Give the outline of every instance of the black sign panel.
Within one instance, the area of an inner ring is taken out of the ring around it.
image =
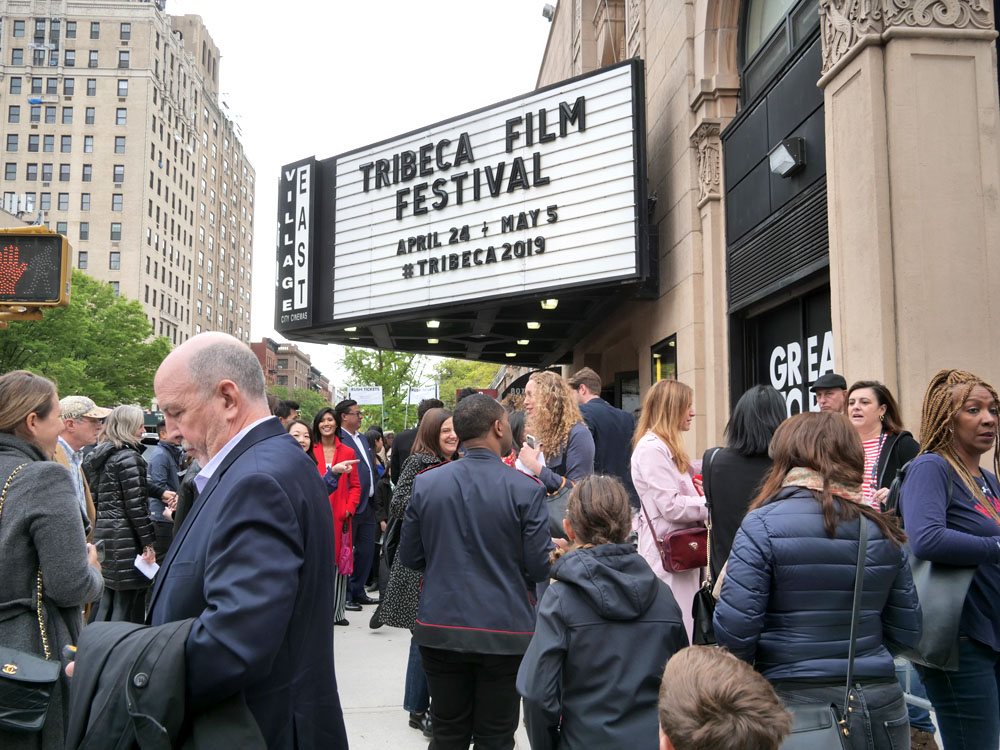
[[[309,327],[313,320],[313,247],[316,191],[315,187],[316,171],[315,158],[311,157],[282,168],[279,182],[275,328],[280,331]]]
[[[66,304],[69,294],[69,248],[61,235],[40,231],[0,232],[0,304],[35,306]]]
[[[822,375],[835,371],[829,287],[825,287],[788,302],[747,321],[747,348],[751,356],[754,381],[745,385],[769,384],[779,391],[785,399],[789,416],[809,410],[816,411],[815,395],[808,390],[812,383]]]

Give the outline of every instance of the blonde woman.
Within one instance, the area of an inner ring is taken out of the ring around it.
[[[593,473],[595,449],[593,438],[582,417],[573,392],[563,378],[556,373],[545,371],[531,374],[525,390],[524,406],[527,417],[524,442],[518,455],[520,462],[540,479],[548,492],[558,491],[566,480],[575,482]],[[534,437],[535,445],[530,446],[528,435]]]
[[[144,621],[145,594],[151,582],[134,565],[137,554],[148,563],[156,561],[153,546],[155,531],[149,514],[146,467],[139,450],[143,427],[143,411],[137,407],[123,405],[115,408],[107,418],[99,443],[83,462],[83,469],[93,494],[97,516],[93,536],[95,543],[104,541],[105,557],[102,569],[106,588],[99,604],[91,613],[91,621],[125,621],[139,623]]]
[[[662,379],[650,389],[646,396],[634,438],[634,450],[631,460],[632,479],[642,507],[637,515],[639,551],[659,578],[669,585],[680,607],[689,638],[693,628],[692,607],[694,596],[700,585],[701,569],[671,572],[663,568],[656,540],[669,532],[702,525],[708,516],[699,480],[694,479],[701,469],[701,461],[690,459],[684,447],[682,433],[689,430],[694,416],[692,388],[678,381]]]

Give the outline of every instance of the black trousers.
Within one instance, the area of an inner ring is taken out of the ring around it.
[[[352,521],[354,566],[354,570],[349,580],[348,587],[348,601],[354,601],[364,599],[367,595],[365,587],[374,558],[375,548],[375,513],[371,501],[363,513],[355,515]]]
[[[174,526],[172,521],[153,521],[154,531],[155,535],[154,544],[155,557],[157,564],[161,564],[166,555],[173,537],[173,530]]]
[[[519,716],[519,697],[515,685],[516,675],[522,659],[522,655],[501,655],[455,652],[421,646],[420,650],[431,698],[433,739],[429,750],[467,750],[471,741],[476,750],[512,750]]]

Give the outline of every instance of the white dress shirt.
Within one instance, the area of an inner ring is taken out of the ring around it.
[[[268,416],[257,420],[244,428],[226,443],[207,463],[193,480],[198,491],[202,492],[213,475],[225,459],[229,452],[254,428],[269,419],[277,419],[276,417]]]

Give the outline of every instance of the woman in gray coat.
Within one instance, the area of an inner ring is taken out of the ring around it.
[[[56,390],[50,381],[23,370],[0,375],[0,489],[5,485],[15,470],[22,467],[10,482],[0,516],[0,645],[45,657],[35,606],[35,594],[39,569],[43,580],[43,614],[51,658],[59,660],[64,646],[75,643],[82,624],[82,606],[100,596],[103,582],[94,546],[86,544],[81,514],[68,470],[51,460],[62,425]],[[46,720],[40,734],[17,734],[0,729],[0,746],[6,750],[62,749],[68,702],[68,680],[64,673],[53,689]]]

